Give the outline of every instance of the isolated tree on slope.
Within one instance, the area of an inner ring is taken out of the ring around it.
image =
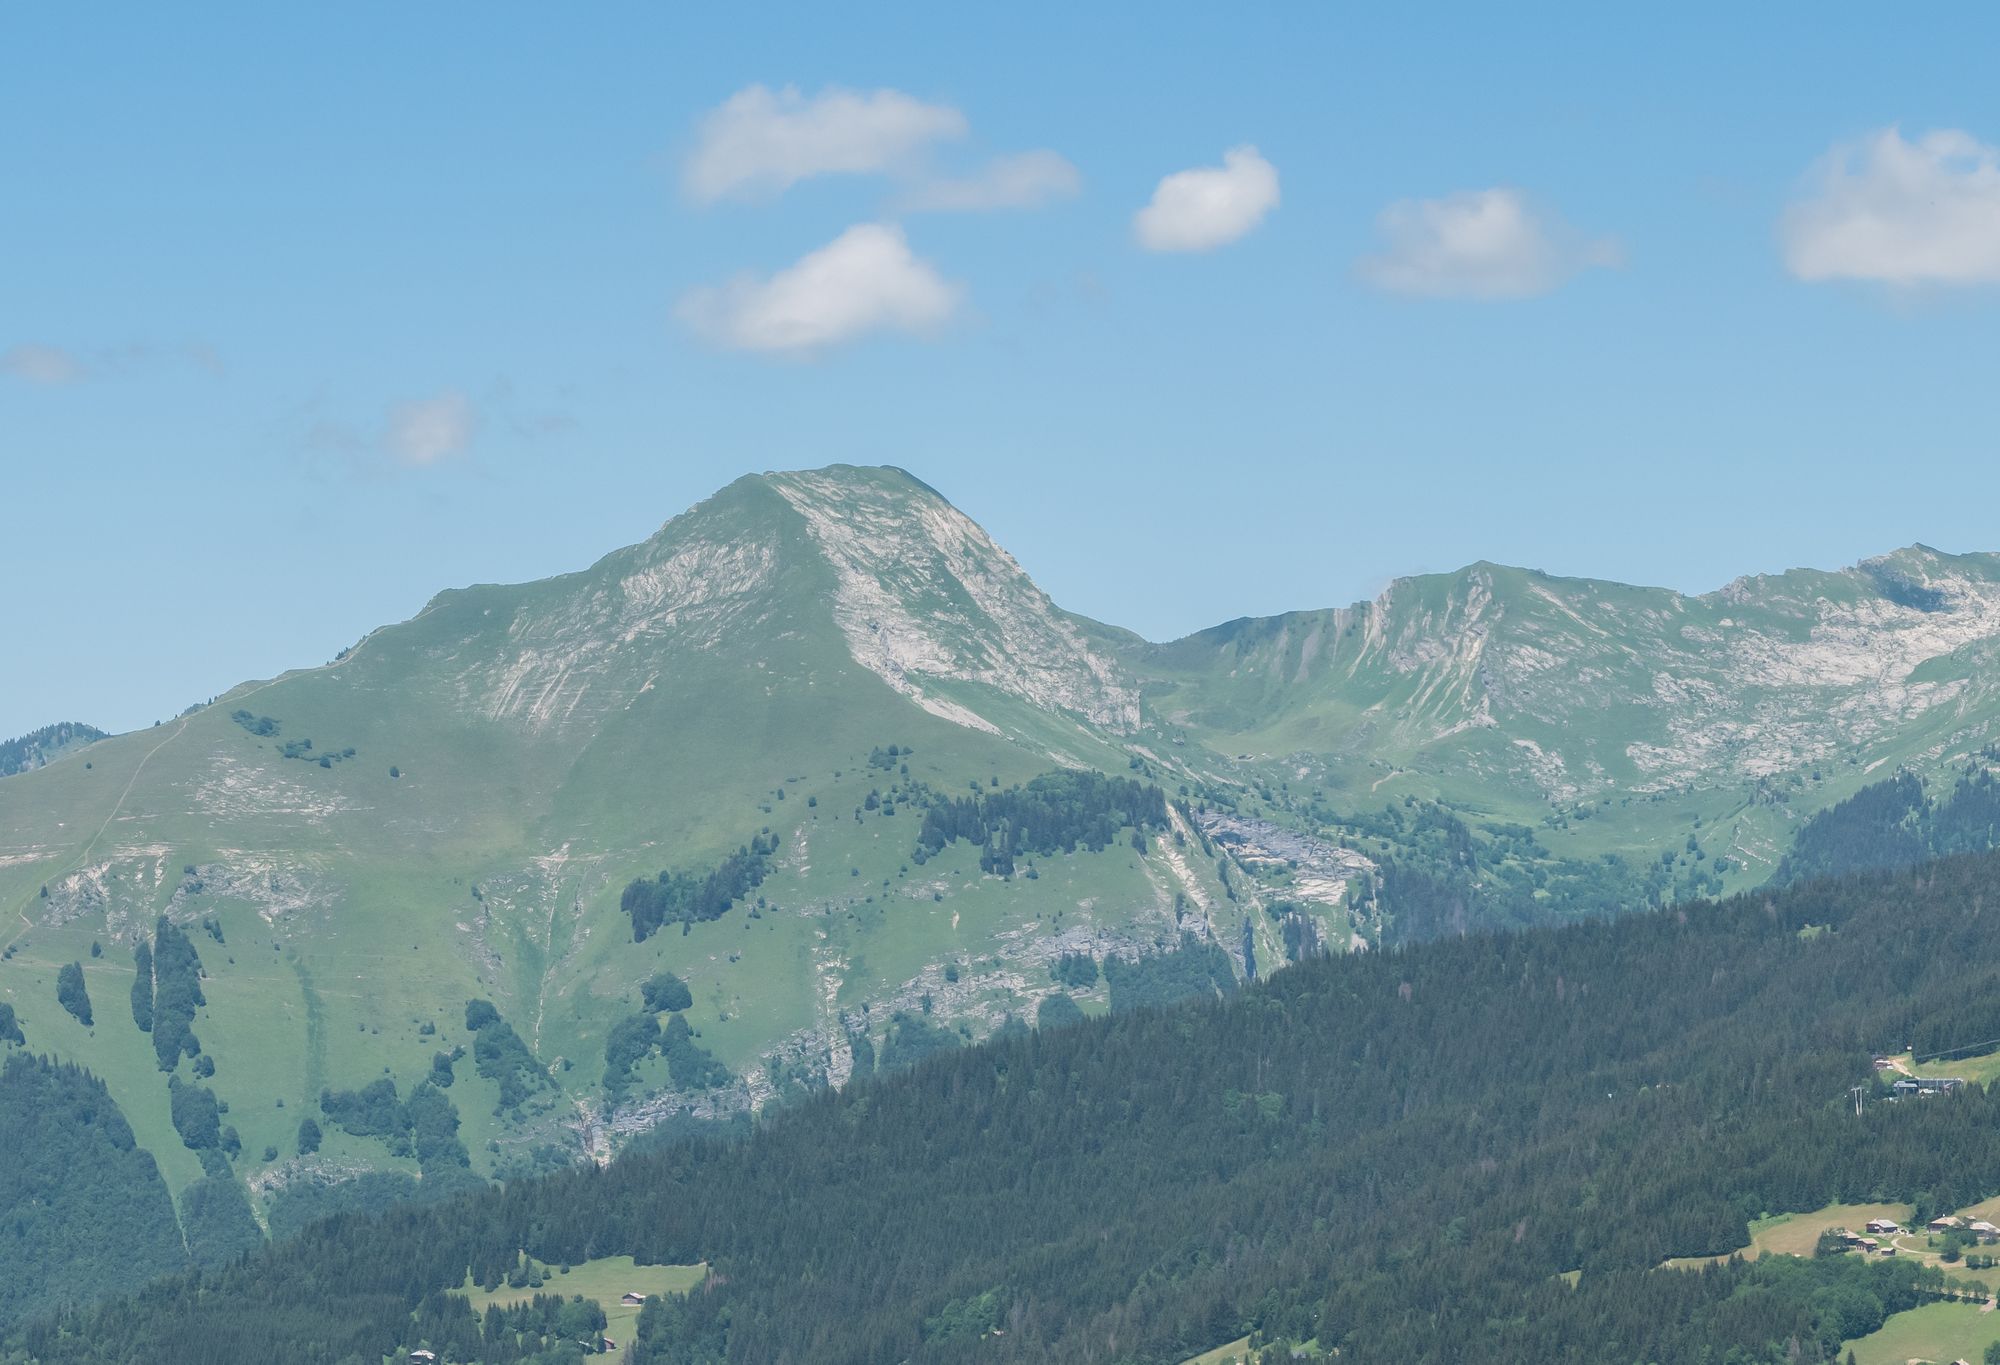
[[[80,963],[73,962],[60,968],[57,983],[57,996],[59,1003],[83,1025],[89,1028],[93,1023],[93,1016]]]

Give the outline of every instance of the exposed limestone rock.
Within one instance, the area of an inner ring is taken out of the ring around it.
[[[1129,732],[1139,725],[1139,692],[1114,660],[1097,653],[1019,566],[976,523],[932,493],[919,495],[820,472],[766,476],[771,484],[797,509],[837,579],[833,611],[857,661],[937,715],[978,729],[996,728],[965,705],[925,691],[927,680],[977,682],[1020,698],[1041,709],[1072,714],[1113,732]]]

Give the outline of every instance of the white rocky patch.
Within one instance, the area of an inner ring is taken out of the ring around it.
[[[214,861],[197,865],[192,880],[184,878],[169,899],[165,913],[177,922],[191,922],[210,912],[207,905],[219,898],[248,905],[268,924],[311,911],[328,909],[339,901],[339,891],[320,860],[291,855],[222,849]]]
[[[1381,676],[1385,695],[1367,709],[1377,742],[1421,748],[1494,723],[1513,733],[1521,780],[1554,800],[1575,800],[1617,785],[1639,792],[1767,778],[1884,744],[1931,716],[1966,717],[1937,741],[1942,754],[1993,738],[1987,714],[2000,683],[2000,583],[1992,573],[1916,549],[1836,574],[1803,573],[1741,581],[1705,598],[1621,588],[1600,597],[1600,585],[1531,581],[1524,592],[1497,593],[1492,571],[1475,567],[1439,592],[1436,582],[1399,581],[1351,619],[1365,627],[1358,642],[1335,651],[1327,662],[1350,677]],[[1628,714],[1615,750],[1583,718],[1612,707]],[[1438,752],[1480,771],[1477,750],[1450,746]],[[1538,744],[1520,742],[1521,723],[1536,723]],[[1893,576],[1910,591],[1884,586]],[[1936,676],[1915,677],[1928,664]]]
[[[649,638],[692,650],[714,649],[746,614],[757,610],[775,569],[776,552],[768,543],[707,539],[696,522],[674,541],[655,540],[617,553],[630,567],[608,588],[578,575],[576,592],[534,599],[508,622],[505,648],[498,662],[467,666],[456,677],[456,697],[490,719],[518,724],[533,735],[560,729],[579,717],[617,704],[609,694],[585,706],[627,648]],[[650,691],[660,673],[651,669],[638,691]]]
[[[943,718],[990,731],[992,724],[961,705],[928,695],[925,680],[983,683],[1044,710],[1073,714],[1112,731],[1129,732],[1139,725],[1139,692],[1114,661],[1093,651],[1015,561],[968,518],[938,498],[891,496],[887,491],[820,474],[771,475],[771,485],[793,505],[836,576],[833,612],[856,661]]]
[[[219,749],[208,756],[205,769],[195,783],[192,795],[194,806],[203,815],[214,821],[263,820],[323,825],[340,813],[353,808],[351,803],[337,791],[321,785],[296,781],[285,775],[282,765],[293,761],[274,758],[263,764],[249,763]]]
[[[1285,869],[1293,879],[1287,895],[1339,908],[1346,903],[1348,885],[1355,877],[1376,872],[1377,864],[1361,852],[1263,820],[1232,815],[1221,811],[1206,811],[1197,816],[1204,834],[1227,847],[1238,862],[1253,871]]]

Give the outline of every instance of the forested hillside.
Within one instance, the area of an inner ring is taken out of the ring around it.
[[[107,737],[107,732],[75,721],[41,727],[27,734],[0,743],[0,778],[43,766],[64,753]]]
[[[1354,1362],[1822,1360],[1885,1313],[1938,1292],[1934,1269],[1776,1262],[1699,1274],[1655,1270],[1666,1257],[1731,1251],[1754,1216],[1845,1200],[1912,1200],[1921,1215],[2000,1192],[2000,1100],[1973,1086],[1951,1098],[1853,1107],[1850,1086],[1873,1087],[1870,1054],[1917,1039],[1990,1038],[2000,995],[2000,939],[1991,924],[2000,857],[1991,855],[1563,928],[1459,939],[1304,963],[1233,997],[1002,1036],[777,1112],[744,1141],[687,1140],[443,1205],[333,1221],[227,1270],[17,1333],[12,1346],[44,1361],[356,1361],[425,1344],[449,1361],[506,1361],[521,1355],[446,1291],[512,1271],[522,1250],[549,1265],[629,1252],[645,1262],[712,1265],[705,1288],[647,1306],[633,1359],[646,1362],[1175,1361],[1245,1334],[1316,1343]]]
[[[152,1156],[137,1147],[131,1130],[101,1082],[79,1069],[12,1051],[0,1069],[0,1269],[0,1321],[133,1288],[187,1264],[173,1204]],[[0,1006],[0,1047],[25,1042],[8,1006]]]
[[[1912,773],[1904,772],[1864,787],[1850,797],[1813,815],[1804,824],[1772,880],[1781,885],[1816,877],[1877,869],[1905,867],[1936,857],[1987,850],[2000,844],[2000,786],[1988,766],[2000,753],[1990,747],[1935,795]]]

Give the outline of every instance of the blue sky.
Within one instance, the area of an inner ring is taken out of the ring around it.
[[[2000,323],[2000,91],[1990,71],[2000,20],[1981,8],[1551,7],[1119,6],[704,7],[346,6],[8,7],[0,31],[0,736],[62,718],[133,728],[247,678],[319,661],[449,585],[537,577],[590,563],[744,472],[847,461],[903,464],[981,520],[1065,606],[1163,638],[1245,614],[1349,602],[1393,575],[1487,559],[1703,591],[1745,572],[1840,564],[1917,539],[1952,550],[2000,549],[1992,391]]]

